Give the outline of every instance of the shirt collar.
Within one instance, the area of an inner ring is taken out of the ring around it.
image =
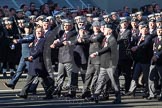
[[[68,33],[70,31],[65,31],[65,33]]]
[[[107,40],[111,35],[106,35]]]

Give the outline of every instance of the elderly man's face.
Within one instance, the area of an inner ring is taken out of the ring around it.
[[[94,32],[97,33],[100,31],[100,26],[94,26],[93,29]]]
[[[128,23],[126,22],[124,22],[120,24],[122,29],[126,29],[128,25]]]
[[[85,26],[84,23],[78,23],[78,28]]]
[[[112,29],[108,28],[104,28],[104,35],[106,36],[107,35],[111,35],[112,33]]]
[[[157,34],[158,36],[162,36],[162,29],[157,29]]]
[[[64,23],[64,30],[67,31],[71,30],[72,28],[72,24],[68,23]]]
[[[43,29],[46,30],[49,28],[49,22],[43,22]]]

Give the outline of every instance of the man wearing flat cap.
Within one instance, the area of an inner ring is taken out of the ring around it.
[[[130,52],[131,42],[130,44],[131,40],[131,32],[128,28],[128,23],[127,19],[124,19],[120,21],[120,27],[118,35],[117,40],[119,51],[119,59],[118,63],[117,70],[119,74],[119,75],[123,74],[125,78],[125,92],[128,92],[130,84],[131,78],[131,67],[133,62],[132,60],[132,56]]]
[[[75,25],[76,32],[77,30],[78,32],[80,28],[84,27],[85,29],[86,24],[86,20],[84,19],[80,19],[79,21],[78,19],[77,25]]]
[[[91,96],[91,92],[93,94],[96,88],[96,84],[99,73],[100,65],[100,57],[98,56],[94,58],[89,57],[87,70],[85,78],[85,83],[84,87],[85,87],[83,91],[82,98],[89,97]],[[91,54],[101,49],[101,44],[104,37],[100,30],[100,22],[96,21],[95,22],[94,21],[92,25],[93,27],[93,31],[94,33],[90,36],[91,37],[86,39],[83,41],[90,44],[89,50],[89,54]],[[91,88],[90,86],[91,84]]]
[[[134,70],[133,76],[129,90],[129,92],[125,95],[130,95],[134,93],[137,86],[137,82],[140,74],[141,72],[143,73],[144,89],[144,93],[143,97],[146,98],[147,98],[148,94],[148,80],[149,70],[151,59],[153,53],[152,46],[153,48],[152,42],[152,38],[150,34],[149,36],[149,32],[148,25],[144,24],[141,27],[141,35],[136,46],[133,46],[131,49],[131,51],[135,53],[135,57],[136,63]]]
[[[74,60],[77,67],[76,70],[77,68],[78,75],[80,71],[80,75],[83,83],[83,88],[84,90],[85,80],[85,76],[87,68],[89,54],[88,50],[89,52],[89,43],[86,43],[81,40],[84,40],[85,38],[89,38],[88,32],[84,26],[80,26],[82,27],[79,27],[79,30],[77,35],[77,39],[75,40],[74,55]]]
[[[115,100],[113,102],[114,104],[118,104],[121,103],[120,91],[119,84],[119,80],[118,73],[115,72],[117,72],[116,69],[118,62],[118,57],[119,55],[117,47],[117,43],[115,38],[112,33],[113,29],[112,30],[112,25],[105,25],[104,31],[104,35],[105,37],[102,42],[102,49],[99,50],[95,52],[90,55],[91,58],[96,58],[94,57],[100,56],[100,71],[98,79],[96,85],[97,83],[97,87],[96,89],[93,97],[96,102],[98,101],[98,97],[100,94],[103,88],[103,87],[109,79],[111,80],[111,84],[113,87],[115,91]],[[105,78],[106,80],[106,81],[104,80]]]
[[[73,51],[74,47],[74,42],[76,38],[77,33],[73,28],[73,22],[71,20],[67,19],[63,22],[63,30],[60,30],[58,33],[58,39],[56,40],[54,40],[53,44],[49,47],[53,48],[57,48],[59,49],[58,58],[59,62],[58,67],[58,74],[56,84],[56,89],[53,93],[59,96],[61,95],[61,92],[65,77],[67,73],[68,79],[68,83],[67,81],[66,88],[68,89],[68,93],[64,96],[71,97],[75,97],[76,95],[76,88],[75,88],[77,85],[77,75],[75,67]],[[66,71],[66,74],[65,73]]]
[[[115,28],[116,29],[119,24],[119,21],[117,12],[111,12],[111,17],[113,25]]]
[[[148,23],[149,28],[149,32],[152,37],[153,38],[157,36],[156,31],[156,22],[155,24],[156,20],[154,19],[150,19]]]

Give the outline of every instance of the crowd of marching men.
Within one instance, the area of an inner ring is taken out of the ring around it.
[[[154,10],[152,5],[148,5],[148,10],[143,10],[133,13],[123,12],[122,17],[119,17],[119,12],[112,12],[108,14],[97,8],[90,10],[86,9],[80,10],[73,10],[63,7],[62,10],[58,9],[58,4],[54,4],[55,9],[51,12],[49,8],[51,4],[47,4],[42,5],[40,11],[35,9],[35,3],[30,3],[30,10],[26,10],[28,5],[22,5],[20,10],[10,9],[8,16],[3,16],[3,12],[1,8],[0,15],[1,22],[0,29],[0,59],[3,77],[7,76],[6,72],[8,68],[11,73],[11,80],[3,84],[9,88],[14,89],[19,79],[24,71],[27,71],[28,76],[25,84],[20,93],[15,96],[27,99],[29,91],[36,93],[36,89],[39,82],[38,76],[42,78],[42,85],[45,91],[46,97],[43,99],[52,99],[53,95],[69,97],[72,98],[76,97],[76,94],[78,86],[78,76],[81,76],[83,84],[83,89],[81,97],[98,102],[101,95],[104,99],[108,99],[110,87],[112,88],[115,94],[115,99],[113,103],[117,104],[121,103],[121,98],[119,76],[123,75],[125,78],[124,91],[125,89],[125,95],[131,95],[135,94],[136,88],[140,83],[144,88],[144,95],[143,97],[149,100],[154,99],[160,94],[159,101],[162,101],[162,93],[161,89],[162,77],[162,13],[160,9]],[[51,45],[49,45],[52,51],[51,56],[53,65],[58,65],[57,73],[58,71],[57,78],[53,78],[53,74],[49,73],[45,66],[43,56],[43,50],[46,50],[44,44],[52,35],[54,39]],[[63,88],[64,81],[67,76],[68,80],[65,87]],[[62,89],[69,91],[66,93],[62,93]],[[158,4],[153,4],[157,7],[158,7]],[[139,84],[138,79],[141,79]],[[53,32],[56,29],[57,27],[57,31]],[[16,64],[18,68],[15,68]],[[127,9],[128,7],[123,8]]]

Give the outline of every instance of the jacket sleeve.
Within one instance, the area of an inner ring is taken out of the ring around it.
[[[90,43],[98,42],[102,42],[102,41],[104,37],[103,35],[99,35],[95,38],[90,38],[89,42],[90,40]]]
[[[18,43],[30,43],[34,41],[35,37],[32,35],[27,38],[19,39],[18,38]]]
[[[112,50],[115,45],[116,47],[117,42],[116,44],[116,39],[114,38],[109,38],[109,41],[107,47],[105,47],[98,51],[98,54],[99,56],[105,53],[106,52],[111,51],[111,48]]]
[[[144,46],[146,46],[150,44],[151,41],[152,43],[152,39],[149,35],[144,41],[144,42],[139,45],[138,44],[138,48],[140,48]]]

